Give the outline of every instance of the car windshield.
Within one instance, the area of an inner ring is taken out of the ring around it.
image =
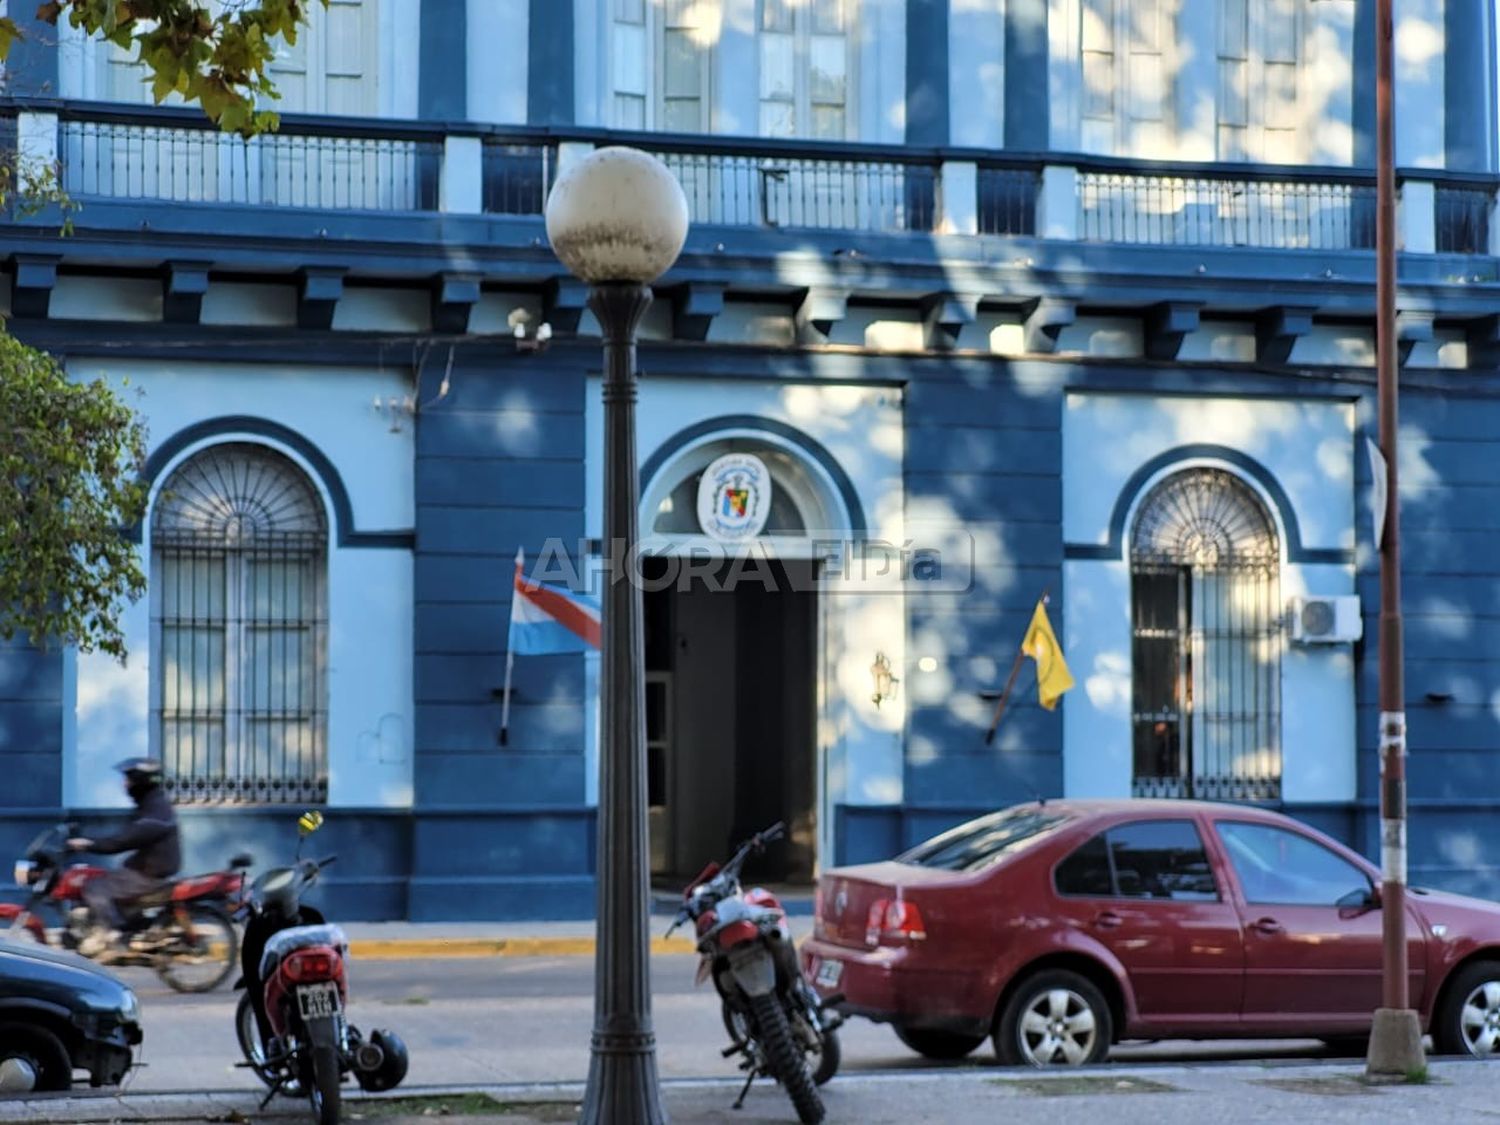
[[[1001,812],[974,820],[924,842],[897,858],[898,862],[927,867],[959,871],[974,871],[1030,846],[1068,820],[1067,815],[1035,806]]]

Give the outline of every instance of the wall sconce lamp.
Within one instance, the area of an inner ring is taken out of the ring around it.
[[[540,352],[545,351],[552,337],[551,324],[544,322],[538,325],[532,333],[528,336],[526,323],[519,320],[513,324],[512,332],[517,352]]]
[[[894,701],[898,693],[900,680],[893,674],[889,658],[882,652],[878,652],[870,669],[874,687],[871,699],[878,709],[882,702],[888,700]]]

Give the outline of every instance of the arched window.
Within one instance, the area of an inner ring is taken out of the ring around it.
[[[327,526],[322,503],[306,475],[285,456],[257,444],[229,443],[206,448],[176,468],[165,482],[153,509],[151,539],[153,727],[170,790],[178,801],[246,803],[322,802],[327,794],[325,673]]]
[[[1152,488],[1139,506],[1131,536],[1134,795],[1259,800],[1277,799],[1280,792],[1280,655],[1283,642],[1279,590],[1280,553],[1275,526],[1256,493],[1232,473],[1216,468],[1194,468],[1171,475]]]

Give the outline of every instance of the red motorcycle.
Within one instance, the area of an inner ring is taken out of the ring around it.
[[[373,1092],[391,1089],[404,1079],[408,1066],[407,1050],[398,1036],[384,1029],[374,1030],[367,1041],[347,1019],[347,939],[339,926],[328,924],[319,912],[302,904],[302,897],[336,856],[304,861],[299,857],[293,867],[270,869],[256,879],[242,909],[247,914],[242,977],[236,986],[245,988],[236,1013],[236,1031],[246,1062],[269,1088],[262,1109],[279,1093],[307,1097],[320,1125],[333,1125],[340,1120],[342,1081],[351,1071],[362,1089]],[[303,839],[322,824],[322,814],[310,811],[298,820]]]
[[[241,854],[230,861],[230,869],[171,881],[155,892],[134,901],[126,908],[123,949],[112,949],[98,958],[113,967],[141,966],[153,969],[169,987],[180,992],[209,992],[226,979],[235,964],[239,942],[230,912],[241,895],[250,857]],[[85,886],[108,869],[83,863],[67,863],[64,842],[75,826],[61,825],[40,833],[14,867],[16,884],[30,893],[24,904],[0,903],[0,926],[8,923],[11,935],[26,934],[43,943],[76,951],[93,924],[82,897]],[[60,924],[49,930],[45,920],[50,913]]]
[[[756,1076],[773,1077],[787,1091],[803,1125],[815,1125],[823,1120],[824,1110],[817,1088],[835,1075],[842,1057],[836,1032],[843,1019],[833,1008],[842,998],[820,1000],[802,975],[784,910],[774,896],[760,887],[742,891],[739,874],[746,859],[786,833],[780,822],[747,841],[722,868],[713,862],[684,891],[684,903],[667,935],[688,920],[694,921],[701,958],[696,983],[712,977],[721,999],[723,1020],[732,1042],[722,1055],[740,1055],[747,1079],[733,1108],[740,1108]]]

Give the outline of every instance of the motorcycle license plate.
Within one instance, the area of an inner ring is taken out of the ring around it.
[[[300,1013],[304,1020],[337,1016],[341,1010],[340,998],[337,987],[333,982],[300,986],[296,989]]]
[[[843,967],[842,962],[835,960],[824,960],[817,969],[814,980],[816,986],[824,988],[832,988],[837,986],[841,978]]]

